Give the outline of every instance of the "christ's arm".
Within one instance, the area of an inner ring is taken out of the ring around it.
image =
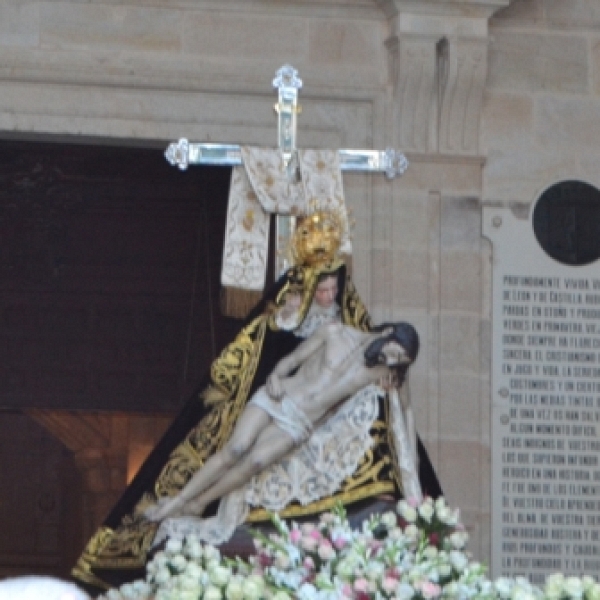
[[[334,323],[322,326],[311,336],[305,340],[291,353],[279,361],[267,379],[267,391],[272,397],[277,398],[281,397],[283,393],[281,383],[281,379],[285,377],[302,364],[325,344],[332,333],[341,326],[338,324]]]

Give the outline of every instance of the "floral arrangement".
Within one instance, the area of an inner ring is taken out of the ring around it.
[[[395,600],[543,600],[600,600],[600,585],[591,578],[566,577],[561,574],[550,575],[543,589],[534,586],[524,579],[501,578],[493,582],[486,578],[484,567],[471,559],[466,550],[468,535],[459,521],[458,511],[448,507],[444,499],[427,498],[421,503],[400,500],[396,512],[391,511],[371,517],[357,529],[351,528],[342,507],[321,516],[319,522],[299,524],[272,517],[276,533],[268,535],[253,530],[256,553],[247,560],[222,557],[218,549],[190,537],[184,541],[168,540],[164,550],[157,552],[147,566],[146,578],[109,591],[98,600]]]

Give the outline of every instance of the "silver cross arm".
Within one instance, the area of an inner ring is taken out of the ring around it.
[[[239,145],[208,143],[190,143],[187,139],[183,138],[178,141],[170,144],[165,153],[168,162],[182,170],[186,170],[189,165],[236,166],[242,164],[241,149]],[[405,155],[396,151],[392,148],[388,148],[384,151],[353,149],[339,149],[340,167],[342,171],[377,172],[382,172],[390,179],[403,174],[409,165]]]

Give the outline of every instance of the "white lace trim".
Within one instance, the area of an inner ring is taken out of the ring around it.
[[[183,517],[167,519],[160,524],[153,546],[168,538],[182,539],[187,535],[194,535],[206,542],[218,545],[230,539],[238,525],[244,522],[249,510],[249,505],[260,506],[274,512],[279,511],[295,500],[304,505],[334,494],[344,479],[355,471],[361,459],[373,443],[370,428],[379,415],[379,396],[384,392],[373,384],[364,388],[348,400],[326,421],[315,430],[308,441],[280,462],[273,465],[255,477],[243,488],[229,494],[221,500],[216,516],[204,519],[196,517]]]

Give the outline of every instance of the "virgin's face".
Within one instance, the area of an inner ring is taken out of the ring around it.
[[[334,304],[338,289],[337,277],[335,275],[325,279],[318,284],[315,292],[314,299],[317,304],[318,305],[323,308],[329,308]]]

